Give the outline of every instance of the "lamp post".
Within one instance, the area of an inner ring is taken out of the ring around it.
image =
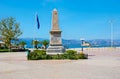
[[[82,47],[81,51],[83,52],[83,46],[84,38],[79,39],[81,40],[81,47]]]
[[[113,46],[113,20],[110,21],[111,33],[111,49]]]

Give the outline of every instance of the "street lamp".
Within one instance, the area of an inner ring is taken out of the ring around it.
[[[81,47],[82,47],[81,51],[83,52],[83,43],[85,39],[83,38],[79,39],[81,40]]]
[[[113,20],[110,21],[111,33],[111,49],[113,46]]]

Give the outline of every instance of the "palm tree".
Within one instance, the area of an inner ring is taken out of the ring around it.
[[[19,43],[19,44],[23,49],[26,44],[26,42],[22,41]]]
[[[43,40],[42,43],[46,50],[48,43],[49,45],[49,41],[47,40]]]
[[[40,44],[40,41],[36,40],[33,40],[32,43],[33,46],[34,44],[34,48],[38,49],[36,48],[38,48],[38,44]]]

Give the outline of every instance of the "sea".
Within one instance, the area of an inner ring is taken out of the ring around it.
[[[99,39],[95,40],[85,40],[91,44],[91,47],[97,48],[102,47],[111,47],[110,39]],[[76,40],[72,39],[73,40],[68,40],[62,39],[62,43],[65,48],[82,48],[81,43],[81,41],[80,40]],[[25,41],[26,43],[25,47],[28,48],[33,48],[32,41],[34,39],[30,38],[21,38],[20,41]],[[114,40],[113,47],[120,47],[120,40]],[[38,38],[37,40],[41,41],[45,40],[49,40],[47,39]],[[39,43],[38,48],[41,48],[43,46],[40,44]],[[87,48],[89,46],[84,46],[84,48]]]
[[[111,47],[111,45],[103,45],[97,46],[99,45],[95,46],[82,46],[79,44],[71,44],[67,45],[63,44],[64,47],[67,48],[82,48],[82,47],[86,48],[90,47],[95,48],[107,47]],[[33,48],[33,45],[28,44],[24,47],[29,48]],[[120,45],[115,45],[117,46],[114,45],[113,47],[120,47]],[[39,48],[41,48],[43,46],[39,44],[38,47]],[[47,47],[48,47],[48,46],[47,45]]]

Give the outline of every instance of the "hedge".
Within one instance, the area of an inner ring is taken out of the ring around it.
[[[35,51],[31,52],[27,55],[27,59],[30,60],[50,60],[55,59],[53,60],[58,59],[56,60],[60,59],[58,60],[63,59],[69,59],[73,60],[82,59],[86,59],[89,57],[83,53],[81,53],[77,54],[77,51],[71,50],[67,50],[65,53],[61,54],[51,55],[47,55],[45,50],[33,50]]]

